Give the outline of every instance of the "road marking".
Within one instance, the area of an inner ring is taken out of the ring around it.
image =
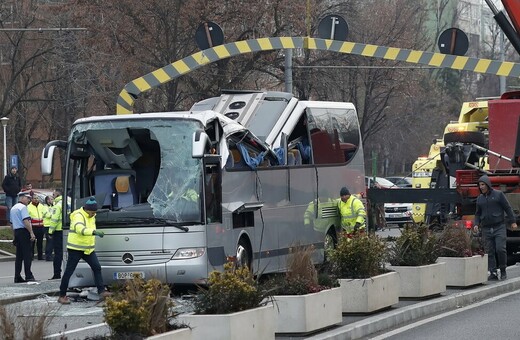
[[[373,340],[382,340],[420,326],[461,312],[481,306],[486,304],[491,303],[514,294],[518,294],[518,291],[514,291],[508,293],[490,298],[474,304],[459,308],[455,310],[432,317],[422,320],[416,322],[402,327],[378,336],[370,338]]]
[[[46,336],[44,339],[49,339],[59,337],[59,338],[63,338],[63,336],[71,334],[88,330],[104,326],[109,326],[105,323],[100,323],[102,324],[98,324],[85,327],[72,330],[63,332],[61,332]]]

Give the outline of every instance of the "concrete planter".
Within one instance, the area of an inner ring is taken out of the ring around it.
[[[466,287],[487,282],[488,264],[488,254],[483,255],[485,256],[477,255],[470,257],[439,257],[437,261],[446,263],[446,285],[449,286]]]
[[[400,274],[400,297],[425,297],[439,294],[446,291],[446,266],[444,262],[440,262],[434,264],[422,266],[392,266],[389,268]]]
[[[341,297],[341,288],[332,288],[315,293],[303,295],[281,295],[273,296],[275,307],[276,321],[277,319],[276,333],[306,333],[311,332],[337,324],[342,322]]]
[[[250,340],[275,339],[275,314],[274,307],[271,303],[270,305],[230,314],[199,315],[189,314],[182,314],[177,317],[179,322],[189,325],[192,329],[192,340],[220,339],[239,340],[247,339]]]
[[[145,338],[148,340],[165,340],[169,339],[182,340],[190,340],[192,339],[191,334],[191,329],[189,328],[182,328],[180,329],[171,331]]]
[[[390,272],[366,279],[339,279],[342,295],[342,313],[369,313],[383,309],[398,303],[400,290],[400,280],[399,275],[395,272]]]

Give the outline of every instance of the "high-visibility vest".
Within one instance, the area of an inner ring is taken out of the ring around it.
[[[351,194],[349,198],[345,203],[340,199],[338,202],[338,208],[341,219],[341,226],[345,231],[350,233],[354,231],[354,227],[356,223],[360,223],[361,225],[360,229],[365,229],[365,224],[366,212],[363,203],[358,198]]]
[[[71,222],[70,229],[67,240],[67,249],[79,250],[84,252],[87,255],[93,252],[95,248],[95,237],[93,233],[96,229],[95,215],[91,218],[84,209],[80,208],[71,213],[70,218]]]
[[[62,231],[62,196],[57,196],[54,201],[54,205],[52,207],[51,218],[49,227],[49,234],[53,234],[55,230],[56,231]]]
[[[45,211],[43,204],[39,203],[38,205],[35,205],[31,202],[27,207],[31,220],[32,227],[42,227],[43,225],[43,219]]]
[[[43,225],[46,227],[50,227],[51,225],[51,221],[53,209],[53,207],[48,205],[42,205],[43,209]]]

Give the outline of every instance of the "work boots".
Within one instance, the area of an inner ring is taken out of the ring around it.
[[[64,304],[69,304],[71,303],[67,296],[60,296],[58,299],[58,303],[62,304],[66,305]]]
[[[500,280],[505,280],[507,279],[507,275],[505,267],[504,269],[500,269]]]

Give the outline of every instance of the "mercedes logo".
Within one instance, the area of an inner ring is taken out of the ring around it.
[[[129,253],[125,253],[122,257],[122,261],[126,264],[131,264],[134,260],[133,255]]]

